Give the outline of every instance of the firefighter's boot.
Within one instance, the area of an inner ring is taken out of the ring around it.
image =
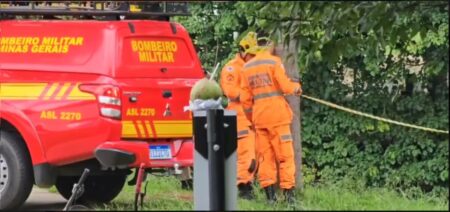
[[[270,204],[272,204],[276,202],[277,200],[277,198],[275,193],[275,189],[274,185],[269,185],[271,186],[268,186],[264,188],[269,205]]]
[[[250,200],[254,199],[255,196],[254,196],[252,184],[253,183],[249,182],[247,183],[242,183],[238,184],[239,193],[239,197],[243,198],[244,199]]]
[[[295,203],[295,189],[293,188],[289,189],[285,189],[283,193],[284,193],[284,197],[286,202],[290,205],[294,205]]]

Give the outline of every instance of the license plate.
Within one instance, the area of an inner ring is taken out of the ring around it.
[[[172,158],[170,146],[168,145],[153,145],[149,147],[150,149],[150,159],[170,159]]]

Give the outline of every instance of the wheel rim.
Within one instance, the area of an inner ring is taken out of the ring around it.
[[[8,183],[9,174],[8,165],[6,162],[6,161],[2,154],[0,154],[0,194],[5,189]]]

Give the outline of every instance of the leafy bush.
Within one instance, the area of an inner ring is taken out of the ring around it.
[[[313,181],[326,182],[336,182],[344,178],[363,179],[366,185],[373,186],[385,186],[405,190],[418,186],[423,191],[429,192],[435,190],[442,194],[448,193],[444,188],[448,188],[448,135],[431,133],[388,124],[339,111],[304,99],[302,103],[302,128],[303,156],[305,165],[317,171]],[[393,102],[388,100],[386,91],[379,89],[346,101],[345,92],[331,92],[327,99],[342,105],[372,114],[380,115],[403,121],[442,129],[446,129],[448,125],[448,91],[437,99],[432,100],[430,96],[422,93],[416,93],[412,96],[400,97]],[[304,91],[310,91],[309,95],[323,98],[324,94],[318,86],[328,83],[319,79],[316,74],[304,74],[303,81],[312,83],[304,83]]]
[[[448,69],[448,1],[420,2],[237,2],[192,4],[193,17],[177,19],[189,30],[199,50],[200,58],[207,68],[213,66],[215,61],[222,61],[222,65],[233,56],[235,42],[232,35],[235,30],[241,35],[248,29],[263,28],[274,34],[276,38],[286,43],[294,39],[298,44],[298,60],[305,94],[316,97],[371,114],[409,123],[440,129],[448,130]],[[305,183],[343,183],[351,181],[356,186],[383,186],[413,195],[425,192],[447,197],[449,183],[448,174],[449,142],[448,135],[422,131],[389,124],[354,115],[306,100],[302,100],[301,109],[304,179]],[[213,48],[218,42],[220,47],[217,55]]]

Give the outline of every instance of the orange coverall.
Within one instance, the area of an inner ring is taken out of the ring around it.
[[[258,54],[245,64],[241,76],[241,102],[246,115],[251,119],[255,127],[257,144],[258,170],[258,181],[263,188],[276,183],[277,179],[277,175],[276,162],[279,161],[280,183],[281,189],[292,189],[295,185],[295,166],[293,145],[290,124],[293,117],[293,113],[284,97],[284,94],[293,94],[302,87],[299,83],[294,83],[287,77],[280,58],[272,55],[269,51],[265,51]]]
[[[252,182],[254,177],[254,173],[256,168],[255,151],[255,132],[250,128],[251,124],[244,112],[241,104],[239,100],[241,91],[240,86],[240,77],[244,63],[244,60],[237,54],[235,58],[226,64],[221,72],[221,78],[220,82],[223,92],[229,98],[228,110],[235,110],[237,113],[237,130],[238,134],[237,155],[237,184]]]

